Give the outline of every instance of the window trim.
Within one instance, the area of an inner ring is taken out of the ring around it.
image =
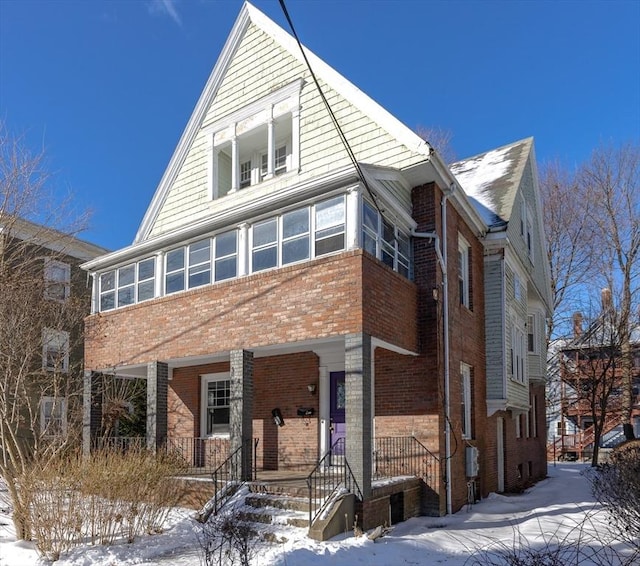
[[[514,322],[511,326],[511,346],[510,344],[511,360],[510,366],[511,374],[511,379],[517,383],[524,384],[527,382],[526,375],[527,371],[526,348],[526,335],[520,325]]]
[[[42,368],[47,371],[60,371],[64,373],[68,372],[69,368],[69,332],[45,327],[42,332]],[[61,345],[61,349],[65,352],[62,357],[58,352],[57,356],[62,358],[62,367],[60,368],[54,365],[52,366],[48,364],[49,356],[49,346],[54,345]]]
[[[201,400],[200,407],[201,411],[200,428],[200,437],[205,438],[230,438],[230,423],[227,431],[221,431],[208,434],[207,431],[208,403],[208,385],[212,382],[229,381],[230,391],[231,389],[231,381],[230,372],[224,372],[220,373],[200,374],[201,384]],[[229,410],[231,413],[231,393],[229,399]]]
[[[44,293],[45,299],[60,302],[64,302],[69,299],[71,292],[71,266],[69,263],[60,261],[49,257],[46,257],[44,265],[44,280],[45,286]],[[50,288],[55,285],[62,285],[64,290],[62,298],[50,295]],[[59,280],[51,277],[51,272],[58,268],[60,268],[64,274],[64,280]]]
[[[529,313],[527,316],[527,350],[528,354],[536,354],[539,352],[538,341],[538,318],[535,313]]]
[[[460,301],[461,305],[471,310],[471,288],[470,269],[471,247],[464,237],[459,234],[458,237],[458,256],[459,260],[458,265],[458,274]]]
[[[461,435],[463,439],[473,439],[472,407],[472,394],[471,371],[471,366],[461,361],[460,367],[461,387]]]
[[[66,438],[67,432],[67,399],[64,397],[42,396],[40,400],[40,434],[44,437],[55,437],[56,434],[47,433],[51,419],[48,420],[45,414],[46,404],[51,402],[52,406],[52,413],[57,406],[60,406],[61,435]]]

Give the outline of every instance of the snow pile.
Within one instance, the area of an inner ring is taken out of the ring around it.
[[[395,525],[393,530],[374,542],[365,536],[356,538],[350,532],[322,544],[307,538],[302,529],[282,530],[281,535],[290,539],[282,544],[257,543],[254,564],[288,566],[326,564],[329,559],[333,566],[419,564],[446,564],[450,566],[468,565],[470,555],[484,552],[492,556],[514,546],[535,551],[556,543],[590,545],[599,552],[607,529],[606,517],[594,501],[588,480],[583,473],[587,468],[586,464],[564,463],[555,467],[549,466],[549,477],[521,495],[507,496],[494,494],[477,504],[454,515],[436,518],[420,517]],[[109,547],[89,546],[76,549],[55,564],[62,566],[124,566],[137,564],[171,566],[194,566],[200,564],[193,512],[182,510],[172,515],[170,528],[164,534],[145,537],[130,545],[124,544]],[[40,564],[33,545],[16,541],[4,503],[0,506],[0,566],[26,566]],[[581,564],[597,563],[584,560]]]

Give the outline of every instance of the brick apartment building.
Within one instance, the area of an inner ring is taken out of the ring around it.
[[[517,489],[546,475],[544,395],[544,318],[549,312],[548,277],[532,141],[528,139],[447,167],[435,150],[330,67],[308,52],[310,63],[357,159],[357,169],[349,158],[293,38],[251,5],[245,3],[154,195],[132,245],[83,264],[93,277],[93,313],[87,320],[85,396],[85,446],[88,450],[100,435],[99,376],[106,374],[147,380],[147,445],[198,446],[188,456],[196,466],[225,457],[231,451],[256,438],[255,464],[258,470],[311,470],[329,450],[346,459],[360,490],[364,526],[387,519],[390,490],[377,485],[394,447],[419,447],[421,461],[433,464],[435,473],[424,480],[423,506],[406,501],[402,519],[425,510],[440,514],[455,511],[467,502],[469,480],[478,495]]]

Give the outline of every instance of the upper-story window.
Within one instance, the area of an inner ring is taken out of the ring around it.
[[[461,389],[461,413],[462,437],[466,439],[472,438],[473,434],[472,429],[472,401],[471,378],[471,366],[461,362],[460,367]]]
[[[284,173],[297,170],[299,165],[299,100],[301,81],[295,82],[245,107],[210,127],[212,151],[210,169],[210,195],[215,199],[273,178]]]
[[[44,269],[45,289],[45,298],[50,300],[63,301],[69,298],[71,291],[71,287],[70,283],[71,279],[71,269],[69,264],[51,259],[46,257]]]
[[[517,324],[512,324],[511,341],[511,376],[516,382],[525,383],[526,377],[525,340],[525,334],[522,328]]]
[[[165,262],[165,293],[169,294],[206,285],[214,281],[219,281],[237,276],[237,229],[218,235],[213,238],[206,238],[167,252]]]
[[[527,320],[527,349],[529,353],[537,353],[538,350],[537,345],[537,329],[536,314],[529,314]]]
[[[369,201],[363,200],[362,219],[362,244],[364,249],[382,261],[397,272],[408,278],[410,277],[410,239],[408,235],[382,215]]]
[[[468,308],[471,308],[471,293],[470,260],[471,256],[470,251],[470,247],[467,241],[459,234],[458,243],[458,270],[459,292],[460,304]]]
[[[69,332],[48,328],[44,328],[42,333],[43,347],[43,369],[50,371],[67,372],[69,367]]]
[[[105,311],[150,299],[155,296],[155,258],[151,257],[101,274],[99,280],[100,311]]]
[[[316,204],[287,212],[279,216],[256,223],[252,226],[251,271],[254,272],[302,261],[344,249],[345,245],[345,200],[343,195]]]

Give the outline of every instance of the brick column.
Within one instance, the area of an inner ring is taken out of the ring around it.
[[[91,371],[85,371],[83,379],[83,423],[82,438],[83,454],[85,458],[90,455],[93,441],[99,434],[101,429],[102,413],[102,376]]]
[[[147,363],[147,409],[146,426],[147,448],[153,451],[165,443],[167,433],[168,377],[168,364],[160,361]]]
[[[372,454],[372,414],[371,337],[363,332],[345,335],[345,377],[346,399],[346,456],[352,471],[365,499],[371,496]]]
[[[252,481],[253,455],[252,428],[253,406],[253,353],[246,350],[231,350],[230,355],[230,446],[232,452],[242,446],[241,455],[238,463],[240,467],[240,478],[244,481]]]

